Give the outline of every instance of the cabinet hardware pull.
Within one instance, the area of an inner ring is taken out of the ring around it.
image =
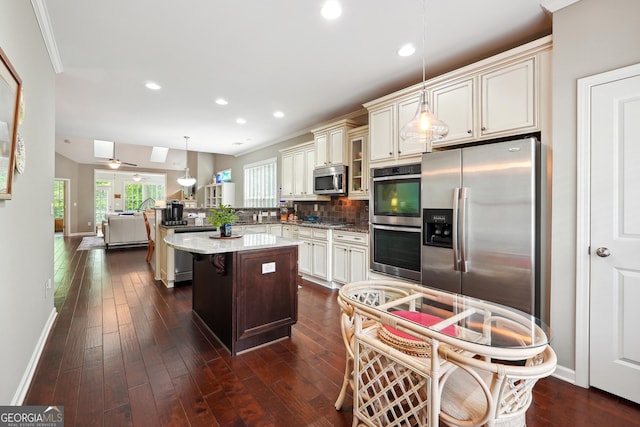
[[[481,126],[481,130],[483,131],[486,131],[487,129],[487,128],[483,126],[482,128]]]
[[[468,134],[472,134],[472,130],[468,130],[467,132]]]

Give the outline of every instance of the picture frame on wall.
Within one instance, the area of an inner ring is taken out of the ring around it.
[[[16,151],[16,143],[18,120],[18,115],[22,82],[16,71],[12,65],[4,51],[0,47],[0,200],[12,199],[12,185]]]

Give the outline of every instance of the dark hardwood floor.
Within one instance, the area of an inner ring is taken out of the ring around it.
[[[65,426],[351,426],[352,412],[350,396],[341,412],[332,407],[340,388],[344,363],[344,350],[339,329],[336,293],[304,282],[299,292],[299,318],[292,337],[232,358],[191,312],[191,285],[167,289],[153,278],[152,271],[146,261],[146,248],[76,251],[82,238],[55,237],[55,303],[58,315],[24,405],[64,405]],[[553,378],[538,381],[534,393],[534,402],[527,415],[527,426],[640,426],[640,407],[600,391],[582,389]]]

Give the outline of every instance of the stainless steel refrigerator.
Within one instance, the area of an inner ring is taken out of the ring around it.
[[[423,154],[421,199],[422,213],[422,285],[428,286],[504,304],[539,316],[538,229],[539,155],[539,143],[534,137],[516,140]]]

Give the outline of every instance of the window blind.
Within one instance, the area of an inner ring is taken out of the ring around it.
[[[250,164],[244,165],[244,207],[276,207],[278,202],[277,197],[277,158],[272,158],[266,160]]]

